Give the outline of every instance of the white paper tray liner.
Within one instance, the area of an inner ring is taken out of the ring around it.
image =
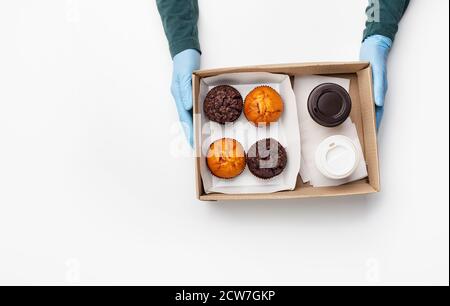
[[[280,74],[260,73],[234,73],[201,79],[199,98],[201,113],[201,154],[200,173],[202,178],[204,189],[207,194],[213,193],[236,194],[269,193],[286,190],[291,190],[295,188],[300,166],[301,155],[300,136],[297,114],[296,100],[289,76]],[[288,165],[282,174],[270,180],[263,180],[256,177],[246,168],[244,172],[236,178],[229,180],[220,179],[212,175],[207,166],[205,157],[211,143],[224,137],[233,138],[242,144],[246,152],[255,142],[267,138],[273,138],[279,141],[286,149],[288,157]],[[284,100],[284,112],[278,123],[268,128],[258,128],[248,121],[243,113],[234,124],[222,125],[209,121],[203,111],[203,103],[209,91],[218,85],[230,85],[237,89],[244,99],[251,90],[258,86],[267,85],[276,90]]]
[[[299,126],[302,144],[302,157],[300,174],[304,183],[309,183],[315,187],[339,186],[344,184],[362,179],[368,176],[366,164],[356,128],[350,117],[340,126],[333,128],[324,127],[316,123],[311,117],[309,113],[307,104],[310,93],[319,85],[325,83],[332,83],[337,84],[349,91],[350,83],[350,79],[311,75],[313,76],[296,76],[294,83],[294,90],[297,101],[297,107],[299,122]],[[317,168],[315,164],[315,152],[320,143],[327,138],[334,135],[343,135],[348,137],[353,140],[361,157],[361,161],[353,175],[345,179],[337,180],[330,179],[324,176]]]

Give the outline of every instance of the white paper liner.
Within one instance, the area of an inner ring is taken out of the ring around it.
[[[295,77],[294,90],[297,101],[297,107],[299,122],[299,127],[302,145],[301,162],[300,174],[304,183],[309,183],[315,187],[339,186],[344,184],[362,179],[368,176],[366,164],[355,125],[349,117],[341,126],[333,128],[324,127],[315,122],[311,117],[309,113],[307,104],[310,93],[319,85],[325,83],[334,83],[339,85],[349,91],[351,81],[347,79],[312,75],[314,76],[299,76]],[[343,135],[348,137],[353,140],[361,157],[361,160],[355,172],[349,177],[345,179],[337,180],[330,179],[324,176],[317,168],[315,164],[315,152],[320,143],[327,138],[334,135]]]
[[[295,189],[297,179],[300,168],[301,151],[300,142],[300,135],[298,123],[296,100],[289,76],[280,74],[260,73],[234,73],[201,79],[199,98],[202,113],[200,122],[201,126],[201,154],[200,173],[202,178],[204,189],[207,194],[213,193],[236,194],[269,193]],[[273,138],[280,142],[286,149],[288,157],[288,164],[283,173],[273,179],[265,180],[258,179],[246,168],[244,172],[236,178],[229,180],[220,179],[212,175],[206,164],[205,156],[211,143],[224,137],[233,138],[242,144],[246,152],[257,141],[267,138]],[[250,91],[259,86],[270,86],[280,94],[284,102],[284,111],[278,122],[266,128],[262,127],[256,127],[246,119],[244,114],[233,124],[222,125],[208,120],[203,111],[203,102],[208,92],[213,88],[220,85],[230,85],[237,89],[244,99]]]

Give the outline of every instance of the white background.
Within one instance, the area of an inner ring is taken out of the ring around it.
[[[155,2],[151,0],[9,0],[0,2],[0,284],[448,284],[449,280],[449,43],[448,38],[449,2],[445,0],[412,0],[390,57],[390,89],[387,99],[386,114],[380,137],[383,192],[371,196],[279,202],[224,203],[202,203],[195,200],[193,159],[173,154],[174,124],[177,117],[170,93],[171,61]],[[230,0],[200,0],[201,17],[200,26],[204,68],[272,63],[358,59],[366,1]]]

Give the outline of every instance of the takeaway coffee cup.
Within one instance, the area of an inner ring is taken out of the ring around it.
[[[326,83],[318,86],[312,91],[308,99],[308,110],[313,120],[319,124],[326,127],[336,127],[343,123],[349,116],[351,112],[352,106],[351,98],[348,92],[342,87],[336,84],[330,83]]]
[[[333,179],[344,179],[350,177],[356,170],[360,161],[360,156],[354,143],[350,138],[340,135],[332,136],[324,140],[317,148],[315,158],[316,166],[321,173],[328,178]]]

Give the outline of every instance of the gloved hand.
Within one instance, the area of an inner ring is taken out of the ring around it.
[[[180,123],[181,123],[185,134],[190,145],[193,146],[193,124],[192,109],[193,105],[192,88],[192,73],[200,68],[200,55],[199,51],[192,49],[188,49],[176,55],[173,60],[173,76],[171,88],[171,92],[174,98],[179,117]]]
[[[388,89],[387,70],[387,59],[393,42],[390,38],[380,35],[374,35],[365,39],[362,45],[360,53],[360,59],[371,63],[373,72],[374,92],[377,128],[378,131],[384,112],[384,107],[385,97]]]

